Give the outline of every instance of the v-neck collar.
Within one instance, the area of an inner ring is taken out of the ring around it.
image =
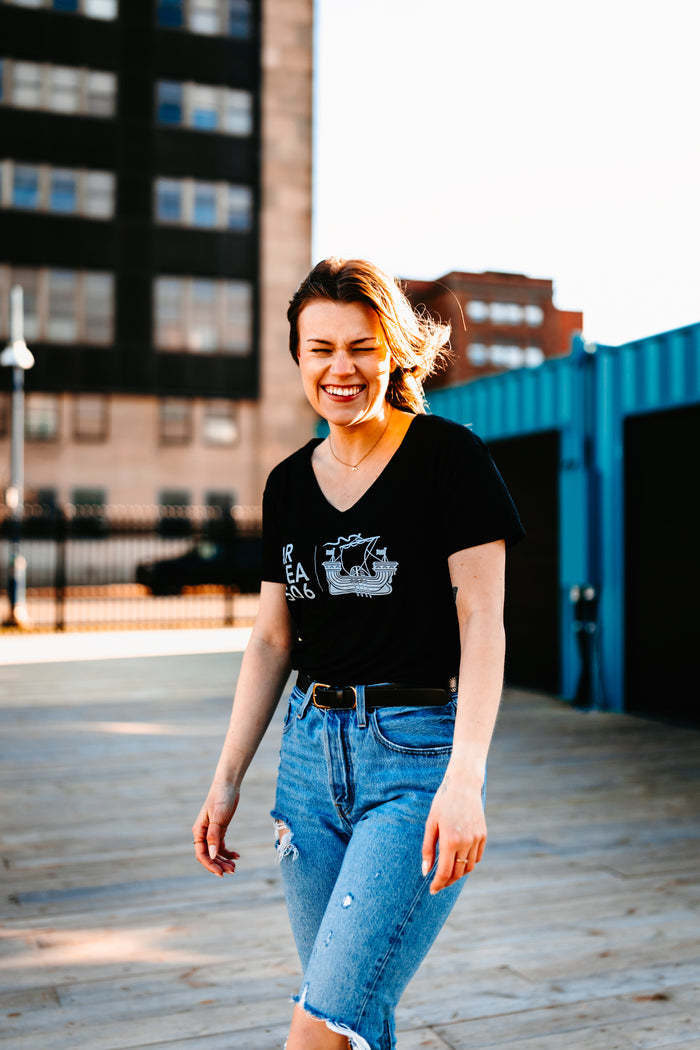
[[[416,414],[411,421],[399,445],[385,465],[380,473],[361,494],[352,505],[342,510],[334,505],[328,498],[321,487],[313,467],[312,457],[314,451],[324,439],[320,438],[309,443],[308,450],[307,465],[311,475],[312,482],[319,495],[320,499],[334,512],[341,515],[347,514],[359,507],[386,476],[388,472],[399,458],[410,434],[413,430],[420,415]]]

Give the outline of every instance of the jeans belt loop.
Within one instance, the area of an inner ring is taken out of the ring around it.
[[[304,696],[304,698],[299,708],[297,715],[298,720],[303,718],[313,697],[314,687],[314,683],[311,682]]]
[[[365,694],[365,685],[358,685],[355,687],[356,701],[356,710],[358,727],[362,729],[366,728],[367,724]]]

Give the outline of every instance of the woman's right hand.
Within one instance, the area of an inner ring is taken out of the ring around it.
[[[235,870],[235,860],[239,858],[239,854],[226,848],[225,837],[228,826],[237,808],[240,795],[239,789],[234,787],[220,788],[214,783],[192,829],[197,860],[209,871],[221,878],[226,873],[232,874]]]

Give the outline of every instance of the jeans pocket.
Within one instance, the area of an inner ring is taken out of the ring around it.
[[[374,737],[381,745],[390,750],[410,754],[436,755],[449,753],[452,748],[456,705],[453,700],[442,706],[432,707],[422,707],[378,708],[371,712],[370,723]]]

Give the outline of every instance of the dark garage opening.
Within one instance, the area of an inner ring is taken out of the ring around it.
[[[554,692],[560,688],[558,593],[559,509],[558,475],[559,471],[559,433],[554,431],[489,443],[495,461],[514,499],[527,533],[527,538],[508,551],[505,622],[507,635],[506,680],[508,684]]]
[[[700,706],[698,702],[698,648],[700,644],[700,547],[698,533],[700,510],[697,457],[700,445],[700,405],[626,419],[625,425],[626,673],[626,710],[693,723],[700,723]]]

